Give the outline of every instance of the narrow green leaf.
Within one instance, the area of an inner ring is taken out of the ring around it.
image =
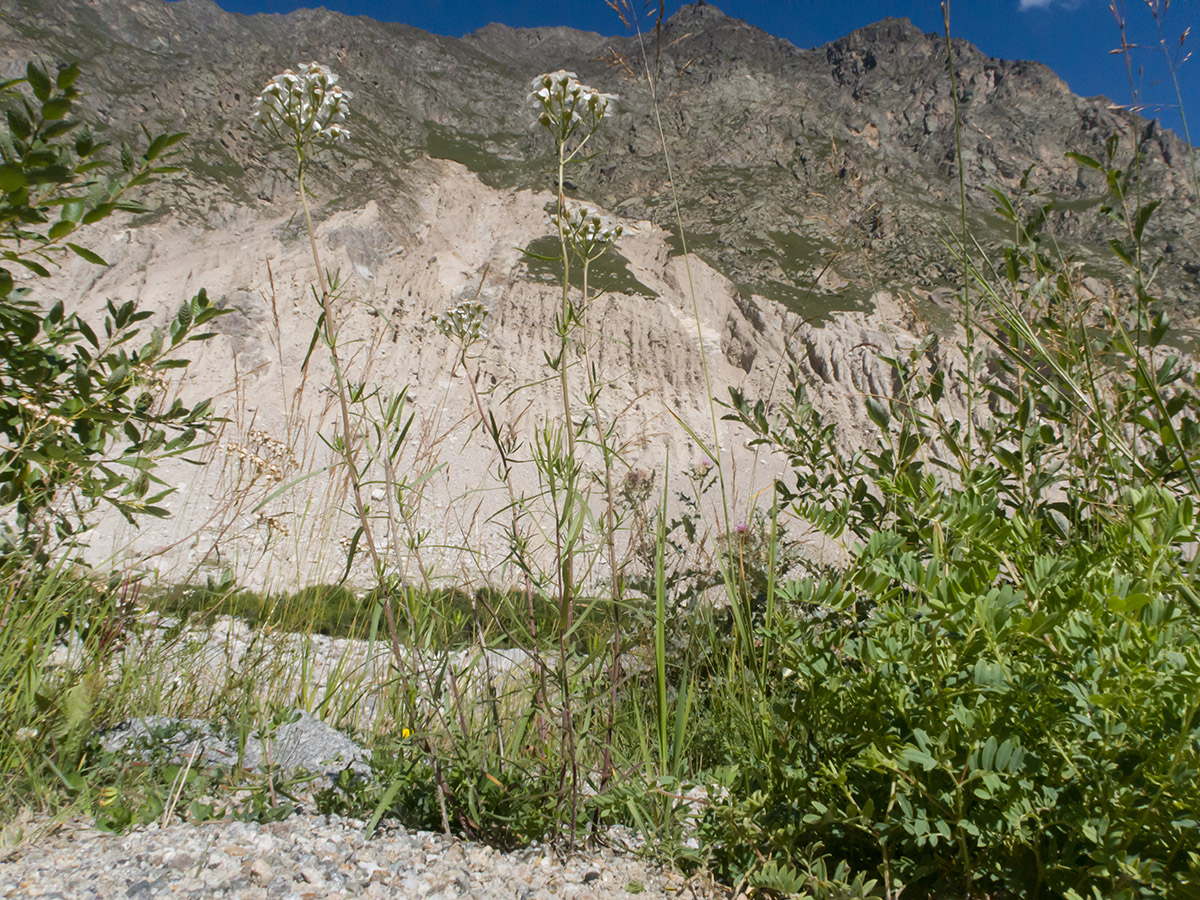
[[[73,179],[72,171],[66,166],[59,164],[49,164],[27,169],[25,175],[27,183],[31,185],[42,184],[69,184]]]
[[[105,260],[93,251],[68,241],[66,245],[71,251],[85,260],[96,265],[107,266],[108,264]]]
[[[61,205],[60,217],[64,220],[75,223],[79,223],[85,211],[85,205],[83,200],[77,198],[66,200]]]
[[[186,133],[176,133],[172,134],[160,134],[153,139],[145,152],[144,157],[147,162],[151,162],[156,159],[167,149],[183,140],[187,136]]]
[[[1081,153],[1073,152],[1066,152],[1066,157],[1075,161],[1086,167],[1098,170],[1102,168],[1101,163],[1089,156]]]
[[[1015,284],[1018,281],[1020,273],[1020,256],[1016,248],[1010,247],[1005,249],[1006,276],[1010,282]]]
[[[882,430],[886,430],[890,420],[890,415],[885,405],[876,398],[867,396],[865,400],[866,407],[868,415],[872,422]]]
[[[981,752],[979,768],[990,771],[993,767],[998,747],[998,743],[994,735],[988,737]]]
[[[403,779],[395,779],[386,789],[378,802],[366,826],[365,832],[366,838],[370,839],[383,816],[387,812],[400,789],[405,783]]]
[[[81,224],[88,225],[102,220],[111,215],[115,208],[115,203],[101,203],[84,214],[81,220]]]
[[[1135,265],[1132,255],[1123,242],[1117,239],[1110,239],[1109,244],[1110,248],[1126,265],[1133,266]]]
[[[94,331],[88,323],[82,319],[78,319],[77,322],[80,332],[88,342],[98,349],[99,347],[99,341]],[[67,246],[73,246],[69,244]]]
[[[170,324],[170,332],[173,346],[179,343],[186,335],[191,322],[191,312],[189,304],[185,303],[179,308],[176,316]]]
[[[1140,242],[1145,228],[1156,209],[1161,205],[1162,200],[1155,200],[1142,206],[1138,209],[1133,229],[1133,233],[1136,241]]]
[[[52,141],[57,139],[75,129],[79,124],[78,120],[66,119],[50,123],[43,129],[42,134],[43,140]]]
[[[42,265],[32,260],[24,258],[18,258],[13,260],[18,264],[36,273],[41,277],[50,277],[50,272]]]

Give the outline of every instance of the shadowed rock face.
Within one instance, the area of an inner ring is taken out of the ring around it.
[[[0,0],[0,64],[7,72],[29,57],[82,59],[93,112],[120,134],[140,125],[192,132],[185,161],[190,176],[175,186],[171,204],[178,213],[217,228],[243,208],[291,202],[293,189],[248,130],[256,90],[277,70],[315,57],[331,65],[355,94],[352,144],[319,176],[334,208],[354,208],[381,196],[400,206],[414,192],[412,162],[425,153],[462,162],[492,186],[547,188],[546,143],[530,123],[524,97],[533,75],[563,66],[587,82],[622,95],[621,110],[597,146],[598,155],[571,173],[575,194],[633,218],[674,226],[658,123],[645,83],[632,78],[643,56],[637,41],[560,28],[514,29],[494,24],[460,40],[321,10],[248,17],[225,13],[208,0],[101,2],[82,0]],[[883,20],[818,49],[800,49],[706,5],[685,7],[645,41],[657,75],[663,135],[672,158],[688,246],[738,285],[743,294],[781,300],[807,317],[862,306],[874,290],[953,285],[956,270],[943,241],[959,217],[955,109],[944,40],[898,19]],[[1161,287],[1177,307],[1196,291],[1199,227],[1186,146],[1173,135],[1098,98],[1078,98],[1044,65],[991,59],[963,41],[953,43],[970,230],[986,248],[1006,238],[987,187],[1011,191],[1031,165],[1030,186],[1072,202],[1050,218],[1055,231],[1100,278],[1115,274],[1104,245],[1108,233],[1085,201],[1100,194],[1100,177],[1065,158],[1068,150],[1102,158],[1105,139],[1118,133],[1123,163],[1140,140],[1148,192],[1165,200],[1150,244],[1166,258]]]

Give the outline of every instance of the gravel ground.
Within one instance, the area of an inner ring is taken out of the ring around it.
[[[21,816],[0,830],[0,900],[35,898],[66,900],[148,900],[161,897],[213,900],[325,900],[329,898],[428,898],[434,900],[475,897],[487,900],[583,900],[685,898],[710,900],[721,893],[709,883],[685,879],[619,847],[636,846],[631,835],[613,834],[618,847],[597,847],[563,857],[537,845],[511,853],[429,832],[411,832],[386,821],[369,841],[362,820],[298,813],[281,822],[266,824],[231,822],[140,826],[121,836],[100,832],[84,821],[53,823]],[[338,757],[334,772],[365,754],[365,750],[309,715],[280,727],[271,744],[275,763],[283,769],[301,768],[320,773],[330,769],[323,761]],[[185,731],[155,739],[177,758],[197,758],[197,764],[226,762],[233,751],[204,722],[155,717],[126,723],[101,735],[107,749],[138,751],[138,740],[173,723]],[[244,627],[230,622],[226,641],[205,640],[204,647],[242,652]],[[345,658],[347,647],[318,645],[312,659]],[[261,750],[254,738],[247,745],[247,758]]]
[[[56,898],[60,900],[138,900],[166,897],[242,900],[325,900],[329,898],[426,898],[444,900],[466,897],[511,900],[554,898],[564,900],[712,898],[718,894],[710,885],[685,878],[618,850],[600,847],[560,858],[546,848],[536,846],[509,853],[433,833],[383,827],[368,841],[364,836],[364,823],[356,819],[300,814],[281,822],[264,825],[240,823],[149,825],[119,836],[99,832],[86,823],[71,822],[49,827],[0,862],[0,898]]]

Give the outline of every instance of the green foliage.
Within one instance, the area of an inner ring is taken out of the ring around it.
[[[777,420],[735,392],[732,415],[789,456],[797,483],[779,488],[780,501],[834,537],[854,537],[853,560],[843,574],[789,584],[792,610],[756,627],[754,640],[777,649],[768,657],[765,703],[740,707],[744,719],[724,741],[732,766],[719,780],[732,799],[713,808],[704,826],[719,871],[733,879],[798,868],[823,847],[902,895],[1061,897],[1190,897],[1198,876],[1195,842],[1200,795],[1200,629],[1195,598],[1197,379],[1166,347],[1168,331],[1136,249],[1155,203],[1124,211],[1131,175],[1108,169],[1109,214],[1128,228],[1129,242],[1113,249],[1129,267],[1130,321],[1117,309],[1099,315],[1081,299],[1075,266],[1046,252],[1038,236],[1047,206],[1026,216],[1007,199],[998,211],[1015,224],[1019,242],[1006,256],[999,277],[969,267],[993,310],[982,325],[994,345],[981,384],[989,415],[982,423],[961,422],[946,412],[944,387],[954,374],[929,361],[928,346],[893,364],[902,389],[893,397],[867,400],[880,442],[859,453],[845,454],[798,387]]]
[[[72,115],[79,69],[63,66],[53,76],[32,62],[24,77],[0,84],[0,105],[7,123],[0,130],[0,444],[0,604],[0,688],[3,692],[0,774],[3,796],[65,792],[69,796],[87,796],[87,752],[95,722],[103,721],[119,694],[106,668],[127,642],[137,583],[116,573],[106,579],[66,562],[95,507],[108,503],[128,519],[167,515],[159,503],[168,492],[153,472],[159,460],[186,455],[212,420],[208,401],[190,407],[163,399],[167,376],[188,363],[173,354],[185,344],[206,338],[202,327],[217,315],[203,291],[183,304],[170,322],[145,332],[150,313],[128,303],[108,302],[102,321],[95,324],[60,301],[45,309],[26,280],[49,278],[63,253],[103,266],[100,256],[74,241],[79,230],[121,212],[145,211],[129,194],[175,170],[161,162],[183,135],[147,136],[147,148],[139,155],[124,145],[109,162],[106,146]],[[52,654],[73,650],[66,663],[49,664]]]
[[[294,592],[278,594],[266,594],[228,584],[210,582],[205,585],[174,586],[151,600],[152,605],[163,612],[188,618],[210,619],[217,616],[230,616],[243,619],[253,627],[284,631],[314,633],[340,637],[364,637],[370,624],[355,593],[342,585],[313,585]]]
[[[881,532],[861,551],[842,581],[812,586],[808,604],[841,615],[835,625],[794,617],[780,630],[769,712],[770,754],[741,767],[728,785],[739,800],[713,815],[710,835],[724,847],[718,854],[730,872],[752,867],[755,846],[795,865],[814,843],[823,843],[861,869],[873,870],[920,891],[961,883],[1033,897],[1141,886],[1151,896],[1171,886],[1177,892],[1189,877],[1185,852],[1193,834],[1200,758],[1197,699],[1200,688],[1200,630],[1169,585],[1133,574],[1151,570],[1146,555],[1046,546],[1028,516],[1005,517],[995,492],[973,492],[928,506],[933,521],[955,524],[944,554],[933,556],[893,531]],[[1179,522],[1179,509],[1167,503],[1148,516],[1159,539]],[[1127,548],[1130,535],[1113,528],[1111,544]],[[1195,535],[1191,518],[1174,536]]]
[[[209,620],[218,616],[238,617],[257,629],[367,639],[377,628],[383,593],[379,589],[358,593],[341,584],[310,585],[297,591],[266,593],[212,581],[203,585],[179,585],[146,597],[150,606],[158,611],[191,619]],[[453,587],[394,587],[388,595],[402,600],[403,614],[397,623],[398,633],[405,643],[431,644],[452,651],[477,645],[482,630],[487,646],[502,649],[529,646],[532,631],[543,635],[552,634],[560,616],[555,600],[540,594],[527,599],[522,593],[484,586],[472,591]],[[572,646],[585,653],[587,644],[610,629],[611,603],[607,598],[594,598],[583,604],[572,634]]]
[[[116,752],[105,751],[92,739],[87,766],[78,780],[79,799],[92,808],[97,829],[121,833],[136,825],[172,821],[176,816],[193,823],[227,820],[264,823],[283,820],[296,810],[298,790],[312,778],[302,771],[286,777],[275,768],[257,773],[238,766],[216,767],[189,758],[185,750],[195,742],[220,736],[221,727],[214,724],[204,727],[187,726],[181,730],[173,721]],[[270,740],[282,717],[277,716],[258,731],[264,740]]]
[[[507,850],[553,834],[560,827],[557,774],[534,767],[497,767],[494,757],[490,768],[465,759],[455,760],[450,752],[433,753],[423,738],[412,735],[379,742],[371,758],[372,778],[366,781],[345,770],[331,787],[317,795],[317,808],[322,812],[364,817],[374,827],[383,819],[394,819],[410,829],[442,830],[448,823],[450,830]],[[445,808],[439,801],[439,789]]]
[[[15,521],[5,523],[5,550],[35,551],[43,558],[51,541],[68,539],[82,528],[85,514],[103,502],[111,505],[132,521],[139,515],[166,515],[158,504],[167,492],[152,474],[157,460],[186,453],[209,422],[210,406],[207,400],[189,408],[177,400],[167,405],[161,398],[165,377],[188,362],[171,356],[182,344],[208,337],[198,330],[218,314],[203,291],[183,304],[169,326],[141,334],[150,312],[110,301],[99,329],[60,302],[45,311],[14,278],[17,271],[48,279],[57,255],[68,251],[94,264],[105,264],[97,254],[69,240],[79,228],[104,220],[118,211],[143,212],[143,206],[125,195],[175,170],[159,161],[184,135],[147,136],[149,144],[141,155],[122,145],[117,165],[104,160],[106,146],[71,116],[79,70],[74,64],[60,69],[54,79],[32,62],[24,78],[0,84],[7,126],[0,134],[0,301],[0,432],[6,445],[0,453],[0,508],[15,513]],[[17,89],[24,83],[33,97]]]
[[[321,310],[303,369],[321,340],[330,354],[341,430],[327,442],[346,469],[356,523],[342,580],[360,552],[370,557],[377,587],[362,595],[337,582],[283,594],[239,590],[227,582],[170,590],[151,604],[182,616],[238,615],[260,628],[389,641],[395,657],[377,701],[372,781],[346,772],[318,798],[321,810],[462,833],[506,847],[620,823],[636,826],[653,852],[681,867],[705,865],[746,893],[822,897],[1191,897],[1200,878],[1200,621],[1195,586],[1200,453],[1199,380],[1171,348],[1169,326],[1154,297],[1156,265],[1142,250],[1158,201],[1140,199],[1136,167],[1074,156],[1105,178],[1112,253],[1129,274],[1117,307],[1102,309],[1080,290],[1081,270],[1041,236],[1054,202],[1030,192],[996,198],[1015,241],[997,264],[957,260],[988,308],[970,322],[965,368],[949,365],[933,337],[892,364],[897,393],[864,400],[877,440],[848,452],[805,396],[800,371],[778,409],[733,391],[729,414],[791,463],[772,510],[717,524],[704,522],[704,492],[725,488],[721,467],[698,469],[674,519],[650,499],[655,477],[630,471],[621,484],[622,446],[598,399],[607,385],[588,308],[622,265],[606,222],[566,207],[564,170],[600,125],[610,99],[554,74],[534,98],[557,146],[557,237],[533,247],[563,280],[556,353],[545,360],[562,393],[561,416],[540,422],[528,448],[507,434],[471,372],[486,310],[477,298],[439,317],[458,354],[511,503],[510,560],[524,583],[519,591],[434,586],[413,509],[437,461],[407,466],[408,397],[348,380],[339,361],[335,312],[341,284],[313,252]],[[1,562],[0,770],[5,796],[44,792],[47,772],[112,830],[181,813],[191,819],[285,816],[290,785],[272,771],[255,780],[193,768],[153,751],[144,766],[105,756],[94,746],[93,727],[120,708],[106,666],[126,640],[136,594],[127,578],[100,584],[64,566],[46,575],[29,564],[77,533],[87,510],[107,502],[129,517],[160,514],[153,464],[192,447],[207,423],[208,405],[163,407],[158,396],[174,352],[217,315],[201,292],[166,327],[141,336],[148,314],[110,302],[102,329],[58,305],[44,311],[13,275],[48,277],[58,253],[104,262],[72,239],[79,227],[140,207],[126,193],[172,170],[159,162],[181,136],[154,137],[141,157],[125,147],[111,166],[88,130],[70,118],[77,69],[49,75],[35,65],[4,86],[7,128],[0,136],[0,433],[0,504],[13,518]],[[243,746],[256,719],[267,738],[285,721],[248,663],[223,711]],[[794,514],[847,548],[846,568],[821,570],[791,556],[784,520]],[[356,709],[368,684],[339,670],[316,707]],[[378,546],[411,550],[422,583],[402,582]],[[45,662],[66,640],[79,640],[83,664],[52,670]],[[540,492],[528,498],[509,478],[516,465],[536,466]],[[303,208],[310,231],[304,132],[294,128]],[[604,467],[589,473],[578,445],[599,453]],[[603,597],[593,596],[599,571],[612,573]],[[332,89],[333,75],[314,63],[308,71]],[[583,130],[573,110],[587,96]],[[542,534],[534,513],[555,522]]]
[[[105,584],[62,563],[31,577],[18,560],[9,559],[0,564],[0,599],[5,627],[0,630],[0,719],[6,726],[0,734],[0,799],[41,790],[46,776],[70,790],[76,789],[94,722],[104,719],[113,698],[101,670],[121,649],[126,640],[136,589],[118,579]],[[48,662],[55,652],[67,657],[52,667]]]

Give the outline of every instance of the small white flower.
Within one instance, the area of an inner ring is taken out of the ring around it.
[[[302,74],[288,70],[274,77],[264,88],[259,97],[253,117],[264,128],[279,138],[294,142],[300,152],[347,141],[350,133],[339,124],[345,121],[352,93],[337,86],[338,76],[321,63],[313,62],[300,67]]]
[[[564,70],[537,76],[531,83],[531,91],[527,96],[527,101],[533,104],[539,111],[538,121],[563,141],[582,125],[590,131],[595,130],[604,119],[614,114],[618,95],[600,92],[579,82],[576,73]]]
[[[580,255],[593,259],[617,241],[624,230],[623,226],[585,207],[567,208],[565,215],[555,213],[550,216],[551,223],[562,232],[568,242]]]

